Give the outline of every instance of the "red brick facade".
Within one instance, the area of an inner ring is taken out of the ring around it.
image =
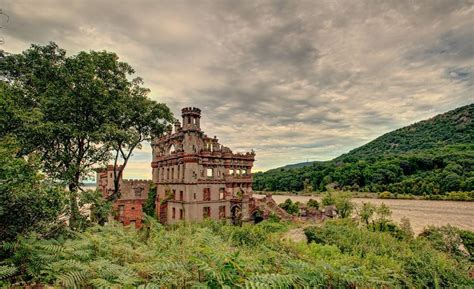
[[[120,179],[119,184],[121,195],[112,205],[114,218],[126,225],[133,225],[137,228],[141,227],[143,220],[143,205],[147,199],[150,188],[151,180],[128,180]],[[114,190],[114,185],[113,181],[114,179],[113,166],[110,165],[106,168],[97,170],[97,189],[101,191],[104,197],[108,197]]]

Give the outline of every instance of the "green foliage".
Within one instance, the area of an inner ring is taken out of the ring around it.
[[[306,194],[311,194],[313,191],[313,186],[311,184],[309,179],[305,179],[303,185],[303,193]]]
[[[17,272],[17,268],[13,266],[4,266],[0,265],[0,280],[5,279],[6,279],[12,276]]]
[[[378,198],[383,199],[388,199],[392,198],[392,194],[390,192],[384,191],[386,192],[382,192],[378,194]]]
[[[430,242],[433,247],[440,251],[443,251],[456,258],[461,258],[469,257],[472,263],[474,261],[474,257],[472,253],[474,252],[474,233],[470,231],[461,230],[455,227],[448,225],[442,227],[438,227],[430,226],[423,231],[420,235],[420,237],[425,239]]]
[[[459,234],[466,249],[470,256],[470,261],[473,262],[474,262],[474,232],[465,230],[459,230]]]
[[[0,240],[5,241],[13,240],[19,235],[24,235],[32,231],[42,233],[46,233],[58,224],[58,217],[63,211],[65,200],[65,194],[64,190],[46,179],[39,172],[39,168],[38,163],[33,156],[26,158],[16,156],[18,149],[14,143],[5,141],[0,143]]]
[[[422,121],[396,130],[388,133],[363,146],[353,150],[335,160],[344,161],[352,159],[368,159],[389,154],[398,154],[413,151],[420,151],[435,148],[444,147],[448,145],[469,144],[474,143],[474,124],[473,120],[474,110],[474,104],[470,104],[436,116],[428,120]]]
[[[351,202],[350,195],[345,193],[340,193],[336,195],[335,202],[337,213],[341,218],[346,218],[350,217],[354,208],[354,204]]]
[[[307,206],[311,208],[319,209],[319,202],[317,200],[313,199],[309,199],[307,203]]]
[[[329,193],[325,193],[321,201],[322,205],[324,206],[328,206],[335,205],[336,201],[332,192],[327,192]]]
[[[346,261],[345,265],[362,264],[366,265],[359,273],[362,277],[372,270],[377,271],[376,277],[380,278],[378,282],[384,281],[392,287],[408,287],[412,288],[429,287],[460,287],[472,285],[473,281],[468,278],[467,273],[468,264],[448,257],[443,253],[435,249],[422,239],[400,239],[387,232],[373,232],[349,220],[336,220],[327,222],[321,227],[306,227],[305,233],[309,241],[325,246],[335,246],[345,256],[351,256],[352,259]],[[363,287],[373,287],[365,283]]]
[[[368,225],[376,210],[376,207],[371,203],[363,203],[361,208],[358,214],[361,220],[367,225]]]
[[[103,196],[101,191],[95,190],[89,190],[81,193],[81,198],[79,204],[81,206],[89,206],[90,214],[90,223],[97,224],[102,224],[102,225],[106,222],[112,211],[112,203],[107,201]]]
[[[459,196],[464,199],[474,199],[471,193],[474,189],[474,123],[473,119],[474,103],[446,113],[429,120],[406,127],[387,134],[366,145],[354,150],[331,161],[323,162],[316,162],[302,167],[296,166],[291,166],[254,174],[254,181],[253,188],[257,190],[278,191],[301,191],[309,185],[317,191],[325,191],[329,188],[354,191],[385,192],[380,197],[394,197],[394,194],[411,194],[417,196],[439,196],[440,199]],[[451,195],[450,192],[465,192],[470,195]]]
[[[232,288],[240,287],[257,288],[313,288],[434,287],[434,281],[441,287],[468,287],[474,285],[467,275],[467,264],[433,248],[423,239],[396,239],[388,233],[370,231],[348,220],[330,221],[319,227],[309,227],[304,230],[311,243],[282,241],[282,236],[288,232],[289,224],[264,221],[256,225],[245,225],[241,227],[225,225],[209,220],[199,224],[181,224],[164,228],[152,218],[146,217],[147,225],[140,231],[113,223],[100,227],[88,228],[84,233],[76,233],[70,238],[59,238],[55,240],[40,240],[34,237],[19,239],[13,249],[13,255],[0,263],[0,286],[7,286],[20,283],[72,288],[149,287],[155,288],[170,287],[186,288],[191,287]]]
[[[72,228],[79,228],[84,223],[77,202],[81,198],[80,182],[90,174],[93,167],[99,165],[105,165],[112,157],[116,165],[121,158],[125,166],[134,149],[140,147],[141,142],[161,134],[172,120],[171,113],[166,105],[157,103],[147,98],[148,89],[144,88],[141,78],[132,78],[135,70],[125,62],[121,62],[115,53],[104,51],[79,52],[77,55],[67,56],[65,51],[52,42],[44,46],[34,45],[20,54],[0,54],[0,92],[6,96],[0,102],[0,107],[7,112],[6,117],[0,116],[0,137],[13,134],[20,144],[19,155],[26,155],[33,152],[39,156],[42,164],[42,170],[51,178],[62,182],[68,186],[69,202],[69,223]],[[9,125],[7,117],[14,121]],[[116,194],[120,193],[116,182]]]
[[[354,204],[352,203],[350,199],[351,195],[349,193],[339,192],[326,192],[321,201],[322,205],[325,206],[329,206],[334,205],[336,208],[337,213],[341,218],[345,218],[350,217],[354,208]]]
[[[376,209],[376,213],[380,222],[388,222],[390,219],[392,213],[389,207],[383,203]]]
[[[402,217],[400,225],[400,230],[405,234],[406,238],[413,238],[414,236],[414,232],[411,226],[411,224],[408,218],[404,217]]]
[[[155,184],[153,183],[154,184],[150,184],[150,188],[149,190],[148,197],[143,206],[143,212],[147,215],[151,217],[155,217],[156,213],[156,202],[155,204],[156,199],[157,189]]]
[[[290,214],[295,215],[299,214],[299,202],[292,203],[294,202],[292,200],[288,198],[283,203],[279,204],[279,206]]]

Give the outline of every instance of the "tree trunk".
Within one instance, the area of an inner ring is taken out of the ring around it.
[[[79,227],[81,218],[78,206],[77,197],[78,199],[78,188],[77,183],[71,183],[69,184],[70,204],[70,210],[69,227],[73,230],[75,230]]]

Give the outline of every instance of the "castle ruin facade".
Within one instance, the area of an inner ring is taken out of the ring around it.
[[[210,138],[201,129],[200,123],[201,117],[201,110],[193,107],[182,108],[182,123],[176,120],[172,129],[151,143],[152,151],[152,180],[119,180],[120,196],[113,204],[116,218],[125,225],[133,224],[137,227],[141,226],[143,219],[143,206],[151,190],[156,190],[155,207],[157,217],[161,223],[171,224],[181,221],[193,222],[209,218],[236,224],[243,222],[255,220],[260,217],[256,201],[252,195],[252,168],[255,158],[255,152],[235,153],[227,147],[220,144],[216,137]],[[113,165],[106,168],[97,170],[97,187],[102,193],[106,197],[113,193]]]
[[[251,216],[252,199],[252,168],[255,157],[255,152],[235,153],[230,149],[220,144],[216,137],[210,138],[201,130],[200,122],[201,118],[201,109],[188,107],[182,109],[182,123],[176,121],[174,125],[174,132],[170,131],[162,137],[152,142],[153,156],[152,166],[153,170],[153,181],[157,188],[157,215],[162,223],[173,223],[179,221],[197,221],[207,218],[226,220],[235,223],[248,220]]]

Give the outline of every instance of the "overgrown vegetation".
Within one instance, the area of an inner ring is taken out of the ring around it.
[[[69,238],[63,237],[52,240],[39,239],[34,235],[3,245],[3,253],[10,255],[0,264],[1,285],[46,284],[70,288],[79,287],[111,287],[119,285],[125,287],[209,287],[213,288],[232,287],[260,288],[321,287],[341,288],[408,287],[447,287],[474,286],[473,280],[468,277],[468,261],[464,258],[456,258],[436,248],[429,239],[423,237],[414,239],[397,239],[388,232],[371,231],[347,219],[326,222],[322,227],[310,227],[305,230],[310,242],[295,243],[281,240],[281,236],[292,226],[285,223],[264,221],[256,225],[232,226],[210,221],[200,224],[182,224],[170,227],[163,227],[152,218],[148,218],[146,227],[140,230],[115,224],[93,227],[82,233],[76,233]]]
[[[39,164],[38,160],[33,156],[30,158],[18,158],[16,155],[18,151],[18,147],[14,141],[5,139],[0,142],[0,241],[6,241],[13,240],[19,235],[29,234],[32,230],[42,234],[55,229],[57,220],[60,214],[65,212],[66,209],[65,204],[66,200],[64,190],[46,179],[38,172]]]

